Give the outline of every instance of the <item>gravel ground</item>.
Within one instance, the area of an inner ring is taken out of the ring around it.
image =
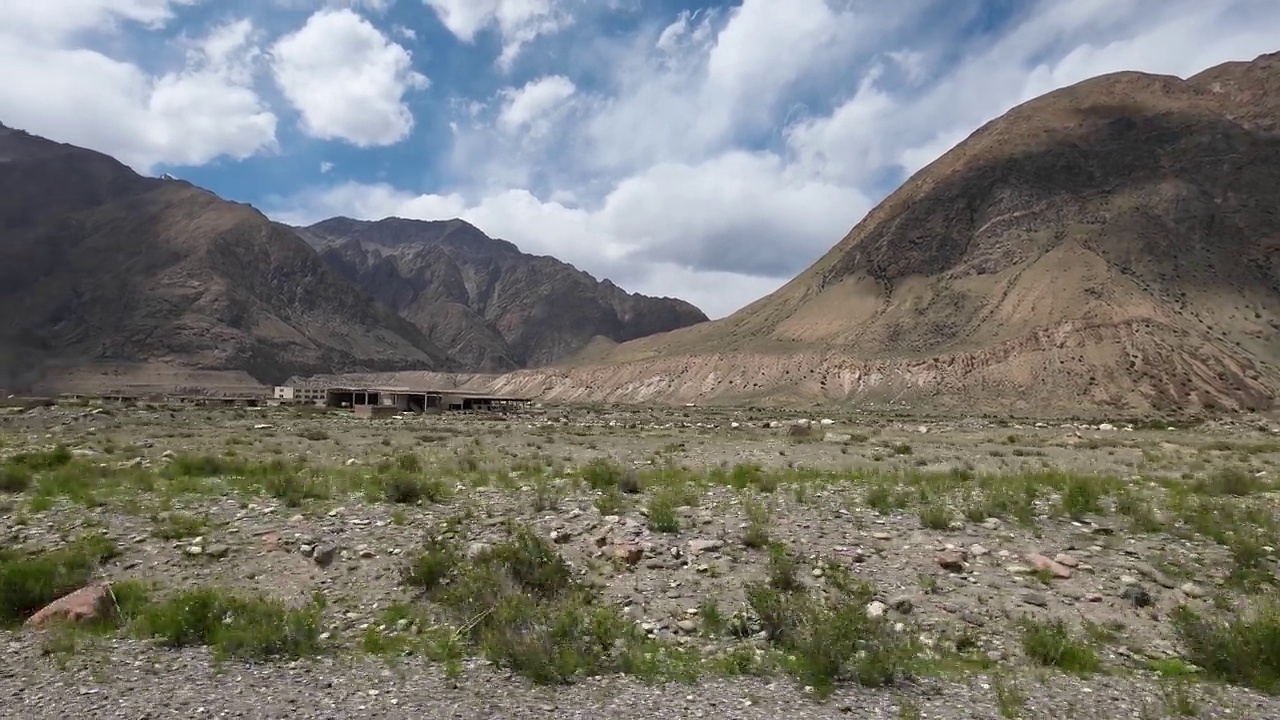
[[[967,668],[927,673],[890,690],[840,684],[832,698],[819,701],[788,676],[705,678],[694,684],[648,684],[630,677],[588,678],[567,686],[543,687],[472,658],[455,677],[420,657],[386,659],[339,644],[321,658],[257,663],[229,660],[216,666],[202,648],[168,649],[118,636],[87,639],[72,652],[49,652],[45,632],[0,630],[0,717],[491,718],[821,718],[1159,718],[1193,711],[1200,717],[1280,718],[1280,702],[1269,696],[1208,682],[1174,683],[1150,671],[1150,663],[1178,658],[1182,652],[1168,616],[1175,607],[1251,603],[1228,582],[1232,555],[1220,544],[1194,534],[1136,530],[1109,496],[1094,513],[1072,519],[1053,509],[1062,499],[1048,492],[1035,502],[1035,523],[965,518],[963,492],[922,500],[908,482],[901,507],[878,513],[869,497],[879,477],[903,472],[1030,473],[1051,469],[1111,475],[1151,495],[1155,516],[1173,524],[1172,511],[1161,502],[1175,478],[1193,480],[1229,470],[1258,480],[1258,491],[1238,500],[1275,511],[1270,483],[1280,451],[1274,429],[1259,418],[1174,431],[858,416],[839,417],[797,437],[789,419],[742,413],[557,410],[501,422],[459,416],[364,422],[342,415],[271,411],[54,407],[0,414],[0,456],[62,441],[83,461],[159,470],[176,454],[209,453],[256,460],[297,457],[334,474],[369,473],[380,460],[411,452],[443,468],[454,488],[444,503],[406,506],[345,495],[290,507],[276,498],[219,492],[111,494],[94,507],[56,497],[42,505],[33,491],[0,496],[0,538],[7,547],[50,548],[81,532],[105,532],[123,551],[101,569],[109,580],[146,580],[170,589],[213,586],[263,593],[296,604],[320,591],[328,600],[324,626],[338,638],[356,637],[390,605],[414,600],[398,579],[406,557],[445,520],[462,518],[463,540],[471,546],[498,542],[505,522],[514,518],[552,540],[580,578],[662,641],[713,650],[731,642],[699,631],[695,609],[709,597],[727,612],[744,605],[743,584],[767,577],[768,552],[743,545],[752,502],[767,508],[769,537],[796,550],[805,585],[821,589],[828,561],[876,585],[878,609],[937,645],[965,637],[994,670]],[[755,462],[784,480],[773,493],[695,482],[677,532],[656,532],[646,516],[653,493],[624,497],[624,506],[606,515],[597,508],[598,493],[559,478],[599,456],[645,472],[679,464],[700,473],[725,463]],[[1018,630],[1021,619],[1060,620],[1093,635],[1105,672],[1082,677],[1038,666],[1025,657]],[[175,512],[200,519],[199,536],[156,538],[156,528]],[[842,482],[787,481],[798,470],[847,472]],[[618,546],[639,546],[643,555],[632,567],[610,561]],[[945,505],[951,521],[940,529],[922,521],[922,510]],[[998,687],[1012,687],[1024,700],[1001,709]],[[1057,560],[1054,572],[1033,573],[1034,555]],[[545,462],[556,470],[536,482],[526,468]],[[331,549],[332,563],[315,561]]]

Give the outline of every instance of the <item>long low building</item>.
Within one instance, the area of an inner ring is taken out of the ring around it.
[[[468,392],[457,389],[448,390],[374,387],[308,387],[278,386],[274,388],[273,399],[282,403],[312,404],[346,408],[379,407],[410,412],[442,411],[446,410],[463,411],[469,410],[486,411],[506,410],[524,407],[533,401],[529,398],[512,397]]]

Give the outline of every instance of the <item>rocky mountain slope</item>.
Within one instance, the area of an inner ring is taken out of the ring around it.
[[[595,340],[622,342],[707,321],[705,314],[684,301],[628,293],[607,280],[601,281],[553,257],[526,255],[510,242],[494,239],[462,220],[421,221],[390,218],[375,222],[336,218],[296,230],[316,248],[333,269],[421,329],[428,338],[473,370],[496,371],[543,365],[568,358]]]
[[[249,206],[227,202],[183,181],[144,178],[106,155],[0,126],[0,387],[58,387],[58,376],[114,368],[183,368],[233,372],[271,383],[293,374],[339,370],[454,369],[454,361],[411,324],[387,311],[330,270],[311,248],[286,227],[273,222]]]
[[[505,375],[492,388],[552,398],[683,402],[766,398],[794,400],[899,400],[953,407],[1067,413],[1103,409],[1165,412],[1273,407],[1280,387],[1280,73],[1280,54],[1213,68],[1188,79],[1127,72],[1101,76],[1035,99],[990,122],[896,190],[818,262],[780,290],[724,320],[624,344],[567,368]]]

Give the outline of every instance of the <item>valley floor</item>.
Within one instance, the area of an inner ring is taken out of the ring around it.
[[[1220,422],[1185,428],[944,420],[856,414],[825,417],[729,410],[553,408],[505,418],[447,415],[368,420],[337,411],[62,405],[0,409],[0,712],[1,717],[490,718],[1047,718],[1280,717],[1280,663],[1268,642],[1280,636],[1276,564],[1280,525],[1276,510],[1280,433],[1262,421]],[[112,615],[87,626],[23,627],[22,622],[48,600],[95,580],[110,581]]]

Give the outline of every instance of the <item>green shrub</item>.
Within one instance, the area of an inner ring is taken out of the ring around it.
[[[281,602],[263,597],[243,596],[211,588],[187,591],[144,608],[132,626],[135,633],[143,637],[156,639],[170,647],[207,646],[220,658],[234,657],[248,659],[295,658],[318,654],[320,647],[320,608],[314,602],[300,608],[291,608]]]
[[[761,503],[748,498],[744,503],[747,519],[747,523],[743,537],[743,543],[746,547],[756,549],[768,546],[770,542],[770,524],[771,520],[768,507]]]
[[[430,538],[418,552],[411,557],[409,563],[402,571],[402,582],[413,587],[429,592],[434,590],[455,570],[461,558],[461,553],[456,542],[446,538]]]
[[[675,500],[670,492],[656,492],[651,498],[647,507],[647,525],[651,531],[666,533],[675,533],[679,531],[680,521],[676,509]]]
[[[922,526],[929,529],[942,531],[949,529],[953,518],[951,511],[946,507],[939,503],[930,503],[921,510],[919,515]]]
[[[5,465],[11,467],[22,468],[32,473],[36,473],[55,469],[69,464],[72,460],[72,453],[64,446],[60,444],[49,450],[20,453],[10,457],[5,461]]]
[[[396,472],[381,476],[381,484],[382,496],[386,501],[398,504],[417,504],[423,501],[439,503],[449,498],[450,490],[443,479],[417,477],[401,472]]]
[[[1062,505],[1064,513],[1073,519],[1080,519],[1087,515],[1097,513],[1100,508],[1100,500],[1104,493],[1101,481],[1097,478],[1088,476],[1073,476],[1068,478],[1062,492]]]
[[[17,493],[26,491],[31,485],[33,478],[33,472],[25,466],[5,464],[0,466],[0,492]]]
[[[581,468],[579,474],[583,481],[595,491],[606,491],[613,488],[619,488],[619,484],[624,474],[624,469],[617,463],[606,458],[595,458]]]
[[[263,490],[269,496],[282,500],[289,507],[300,507],[305,500],[312,499],[328,499],[331,495],[330,488],[323,478],[313,471],[304,474],[285,472],[267,476],[263,482]]]
[[[647,667],[646,652],[654,649],[633,622],[612,605],[601,605],[590,590],[574,581],[569,566],[551,544],[526,527],[514,527],[508,540],[462,559],[456,547],[444,540],[431,543],[412,559],[403,576],[406,583],[426,590],[426,597],[441,606],[457,625],[457,634],[493,663],[521,674],[538,683],[561,683],[578,676],[634,671]]]
[[[36,553],[28,553],[12,550],[0,550],[0,625],[21,622],[47,604],[89,583],[96,568],[104,561],[116,555],[117,551],[113,543],[100,535],[81,539],[59,549]]]
[[[773,543],[769,549],[770,553],[768,569],[770,587],[781,592],[791,593],[803,590],[804,586],[799,577],[799,563],[795,556],[784,543]]]
[[[1203,669],[1209,677],[1271,693],[1280,692],[1280,604],[1273,600],[1266,600],[1250,614],[1224,614],[1202,615],[1187,606],[1178,607],[1172,615],[1175,630],[1184,648],[1188,660]]]
[[[1027,618],[1022,624],[1022,647],[1027,656],[1039,664],[1058,668],[1068,672],[1083,674],[1096,672],[1101,666],[1093,648],[1085,641],[1074,636],[1063,621],[1041,622]]]
[[[199,536],[207,529],[207,522],[202,518],[184,513],[167,513],[167,514],[153,516],[152,536],[163,540],[174,540]]]
[[[748,603],[761,622],[771,643],[788,655],[787,671],[803,684],[812,687],[822,696],[829,695],[838,680],[852,680],[870,688],[893,684],[907,675],[920,650],[910,634],[897,632],[885,617],[870,617],[864,608],[873,595],[870,588],[861,586],[846,594],[787,593],[765,584],[749,583],[746,589]]]

